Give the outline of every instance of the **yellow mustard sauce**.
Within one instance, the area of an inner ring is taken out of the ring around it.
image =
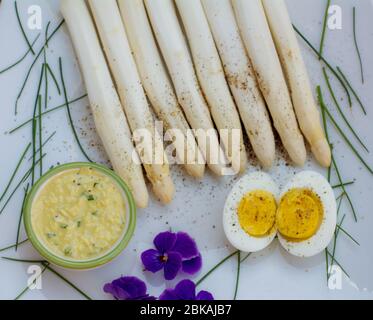
[[[126,222],[126,206],[122,191],[113,179],[92,168],[81,168],[66,171],[52,178],[41,188],[33,202],[31,214],[31,221],[35,234],[48,250],[57,255],[72,260],[89,260],[103,255],[114,246],[123,233]]]

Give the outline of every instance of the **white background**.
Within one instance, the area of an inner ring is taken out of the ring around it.
[[[336,258],[351,275],[351,282],[344,278],[342,290],[331,291],[327,289],[324,254],[311,259],[299,259],[289,256],[275,241],[267,250],[251,256],[242,266],[239,293],[239,299],[284,298],[318,298],[322,299],[357,298],[373,298],[373,279],[371,271],[373,267],[372,233],[373,221],[373,178],[359,163],[342,140],[333,131],[332,135],[337,159],[345,181],[356,179],[356,183],[349,190],[359,216],[359,223],[354,222],[348,206],[345,202],[341,214],[347,214],[345,226],[362,244],[358,247],[342,235],[339,241]],[[139,256],[142,251],[151,247],[153,238],[158,232],[170,229],[187,231],[196,239],[203,254],[204,262],[203,272],[196,279],[233,250],[226,241],[222,228],[221,218],[224,201],[235,179],[229,178],[220,179],[207,175],[203,181],[193,181],[186,176],[181,169],[173,168],[173,174],[177,187],[176,199],[170,206],[164,207],[153,199],[149,208],[138,212],[138,222],[135,235],[129,247],[116,261],[101,269],[85,272],[59,271],[95,299],[111,298],[102,292],[103,285],[121,275],[137,275],[148,281],[151,294],[159,294],[165,286],[160,277],[142,273]],[[328,31],[326,38],[325,56],[335,65],[340,65],[349,77],[364,101],[368,110],[368,117],[363,117],[356,102],[352,111],[348,110],[345,97],[341,103],[351,122],[366,142],[369,148],[373,151],[373,109],[371,105],[373,100],[373,6],[370,0],[340,0],[331,2],[340,5],[343,11],[343,30]],[[7,130],[31,116],[41,64],[41,59],[36,65],[20,102],[18,116],[14,117],[14,102],[32,58],[29,56],[23,63],[7,73],[0,75],[0,191],[4,188],[22,151],[31,139],[31,128],[27,127],[13,135],[5,134]],[[60,163],[83,160],[82,156],[74,141],[66,116],[67,112],[63,109],[44,118],[44,137],[56,130],[57,134],[46,148],[45,168]],[[51,40],[48,52],[48,61],[58,77],[58,57],[63,57],[66,79],[70,100],[85,93],[75,57],[65,27]],[[0,69],[19,58],[27,49],[17,24],[12,0],[3,0],[0,6]],[[322,26],[321,22],[325,4],[325,0],[287,0],[293,22],[307,35],[314,44],[318,44]],[[12,299],[27,286],[27,265],[0,260],[0,298]],[[97,145],[97,141],[90,115],[87,99],[72,106],[74,119],[85,147],[94,159],[101,162],[106,162],[105,156]],[[232,259],[223,266],[202,284],[201,288],[211,291],[219,299],[232,299],[236,272],[236,259]],[[81,299],[80,295],[51,273],[47,272],[43,275],[43,290],[29,292],[23,297],[29,299]],[[0,218],[0,248],[14,243],[22,198],[21,189]],[[51,31],[61,19],[58,10],[58,1],[20,0],[19,5],[22,21],[26,21],[28,5],[39,4],[43,9],[43,27],[51,20]],[[357,56],[353,45],[352,30],[352,5],[357,6],[358,22],[358,35],[364,63],[366,80],[365,85],[361,85]],[[325,89],[325,84],[321,75],[321,65],[312,53],[301,43],[313,85],[321,84]],[[285,165],[280,155],[278,162],[270,172],[281,185],[298,170]],[[17,251],[2,252],[0,256],[23,258],[40,258],[30,245],[26,244]],[[63,97],[57,95],[50,80],[50,107],[63,103]],[[325,173],[310,159],[306,166]],[[38,31],[26,30],[30,39],[34,39]],[[343,97],[338,82],[332,82],[339,95]],[[373,165],[373,156],[364,153],[364,157]],[[249,171],[254,170],[256,161],[252,159]],[[324,89],[327,103],[332,106],[330,98]],[[35,48],[40,48],[43,39],[39,39]],[[25,171],[30,164],[25,164],[20,172]],[[21,239],[26,238],[23,229]]]

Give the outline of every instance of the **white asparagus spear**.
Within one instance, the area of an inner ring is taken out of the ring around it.
[[[232,0],[233,5],[241,34],[252,62],[258,80],[259,86],[265,98],[276,128],[281,138],[283,144],[288,153],[295,164],[300,166],[304,165],[306,158],[306,151],[303,137],[298,126],[287,85],[265,15],[261,0]]]
[[[94,25],[84,0],[61,0],[61,12],[64,17],[72,39],[86,86],[94,118],[97,131],[103,143],[107,153],[115,170],[129,186],[132,192],[138,207],[143,208],[147,207],[148,203],[148,192],[145,183],[141,166],[138,161],[133,161],[137,155],[131,139],[131,133],[117,93],[115,90],[108,68],[95,31]]]
[[[331,152],[330,147],[326,139],[321,123],[321,118],[314,99],[307,71],[295,33],[284,0],[262,0],[272,34],[284,69],[286,73],[294,107],[301,130],[311,146],[311,150],[320,164],[325,167],[329,167],[331,163]]]
[[[176,4],[185,28],[198,78],[207,101],[214,121],[219,130],[228,130],[227,139],[219,136],[224,145],[227,158],[231,160],[232,166],[237,172],[242,172],[246,170],[247,166],[247,156],[243,140],[240,118],[226,81],[222,64],[212,36],[210,28],[200,0],[176,0]],[[239,136],[234,140],[240,144],[233,144],[233,130],[239,130]]]
[[[224,66],[226,76],[239,111],[244,125],[254,151],[262,165],[266,168],[270,168],[274,162],[275,154],[275,145],[274,136],[271,123],[266,106],[265,102],[258,87],[255,75],[240,35],[230,0],[201,0],[217,47]]]
[[[214,127],[208,107],[202,95],[197,78],[195,73],[186,41],[182,32],[172,0],[145,0],[146,7],[154,32],[170,74],[180,103],[192,128],[203,134],[197,134],[197,141],[210,169],[217,175],[222,175],[226,174],[225,161],[224,153],[220,146],[218,137],[216,132],[212,132]],[[203,133],[209,134],[210,139],[205,139]]]
[[[175,190],[174,185],[170,176],[169,168],[163,146],[163,142],[155,127],[154,121],[140,80],[135,62],[133,58],[116,0],[89,0],[89,2],[111,70],[115,79],[119,94],[133,134],[135,135],[138,130],[145,130],[144,133],[151,137],[150,141],[143,140],[138,142],[141,146],[143,154],[142,161],[148,178],[151,182],[153,186],[153,190],[157,197],[164,203],[169,203],[173,198]]]
[[[205,170],[205,160],[201,153],[193,135],[191,134],[189,125],[178,103],[175,93],[156,44],[146,12],[144,5],[142,0],[118,0],[119,5],[125,27],[128,37],[146,93],[158,117],[165,123],[168,130],[179,130],[183,137],[183,141],[176,139],[174,143],[175,149],[180,161],[184,164],[186,171],[192,176],[198,178],[202,178]]]

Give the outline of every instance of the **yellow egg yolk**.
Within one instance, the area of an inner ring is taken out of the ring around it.
[[[314,235],[318,230],[321,224],[323,217],[323,206],[319,196],[309,189],[292,189],[283,196],[278,207],[276,218],[276,225],[279,232],[289,240],[300,241],[308,239]]]
[[[242,199],[239,204],[237,212],[240,225],[243,230],[250,235],[255,237],[259,237],[264,236],[270,233],[275,225],[276,215],[276,201],[273,195],[269,192],[260,190],[258,190],[251,192],[247,193]]]

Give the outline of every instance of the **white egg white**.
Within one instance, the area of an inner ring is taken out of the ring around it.
[[[255,237],[251,236],[242,229],[239,222],[237,211],[239,205],[242,198],[249,192],[257,190],[261,190],[269,192],[275,197],[276,201],[278,200],[279,190],[277,185],[269,175],[263,172],[254,172],[243,177],[236,183],[228,197],[225,206],[223,216],[223,225],[225,233],[230,243],[239,250],[245,252],[257,252],[264,249],[272,242],[276,235],[276,231],[275,230],[269,235],[262,237]]]
[[[308,239],[300,242],[292,242],[287,240],[278,232],[278,238],[282,246],[291,254],[300,257],[311,257],[320,253],[328,246],[332,239],[336,228],[337,216],[337,208],[335,196],[331,186],[325,178],[318,173],[310,171],[304,171],[294,176],[287,184],[281,192],[280,199],[289,191],[296,188],[306,188],[311,190],[320,197],[324,211],[323,220],[319,229],[315,235]]]

